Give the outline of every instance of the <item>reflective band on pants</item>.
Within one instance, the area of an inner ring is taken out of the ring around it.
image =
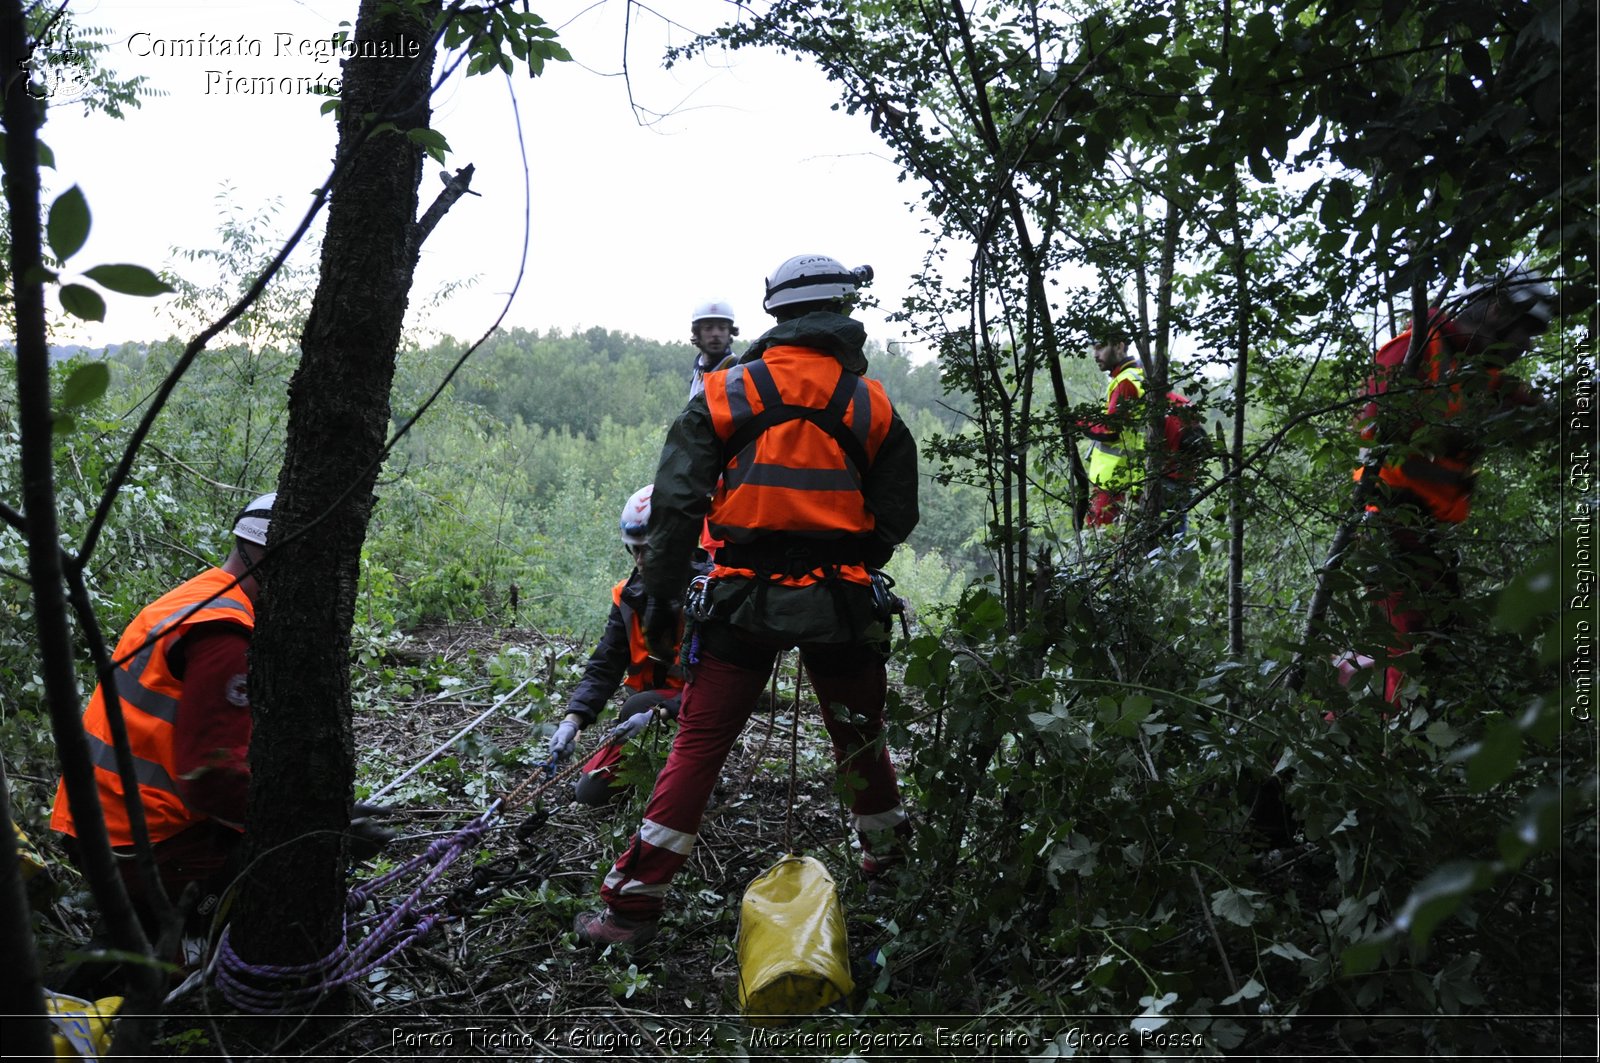
[[[707,804],[727,755],[738,738],[766,682],[768,672],[737,667],[705,652],[684,693],[674,745],[645,810],[645,821],[602,885],[601,897],[609,907],[628,918],[658,918],[668,885],[687,859]],[[887,685],[881,660],[850,672],[820,676],[808,669],[851,805],[853,820],[894,826],[905,818],[892,765],[882,738],[882,714]]]

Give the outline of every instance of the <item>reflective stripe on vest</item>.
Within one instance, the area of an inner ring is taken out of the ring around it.
[[[117,663],[113,683],[121,706],[145,817],[152,843],[172,836],[205,818],[188,809],[178,788],[174,731],[183,683],[172,673],[167,656],[173,646],[195,625],[218,621],[237,623],[248,633],[253,629],[253,605],[237,586],[226,589],[235,578],[220,569],[211,569],[180,585],[141,611],[120,637],[113,659]],[[96,686],[82,717],[93,761],[99,797],[112,846],[132,845],[131,825],[115,760],[104,684]],[[64,786],[58,785],[51,823],[54,829],[75,835]]]
[[[1121,491],[1137,486],[1143,478],[1144,427],[1136,422],[1124,428],[1109,443],[1097,437],[1092,441],[1088,473],[1090,483],[1101,490]],[[1144,395],[1144,381],[1142,368],[1137,361],[1131,361],[1107,381],[1106,406],[1110,412],[1111,398],[1124,381],[1133,383],[1138,398]]]
[[[1471,469],[1473,454],[1465,449],[1449,454],[1407,453],[1407,443],[1395,445],[1396,456],[1391,456],[1379,470],[1380,479],[1391,488],[1404,491],[1420,501],[1434,519],[1446,523],[1462,523],[1470,513],[1470,500],[1475,477]],[[1431,407],[1414,418],[1410,432],[1428,426],[1437,427],[1458,419],[1467,406],[1460,380],[1453,380],[1445,387],[1397,397],[1400,402]],[[1418,367],[1417,383],[1439,385],[1453,377],[1457,369],[1456,353],[1446,335],[1447,323],[1440,323],[1430,329]],[[1389,392],[1390,376],[1404,361],[1388,366],[1383,361],[1384,351],[1408,352],[1413,330],[1406,330],[1381,347],[1376,357],[1380,363],[1367,389],[1376,403]],[[1371,441],[1377,437],[1377,416],[1374,410],[1360,432],[1363,438]],[[1498,386],[1500,373],[1492,367],[1485,372],[1490,390]],[[1362,479],[1362,468],[1354,471],[1354,480]]]
[[[863,470],[848,452],[858,449],[870,465],[889,430],[892,408],[881,384],[844,370],[834,358],[805,348],[782,346],[767,349],[762,358],[707,378],[706,397],[716,435],[725,445],[734,440],[742,427],[768,411],[804,411],[804,415],[770,424],[730,458],[712,500],[708,521],[713,535],[730,543],[754,542],[778,532],[827,538],[870,533],[876,525],[862,493]],[[835,422],[826,412],[832,401],[839,413]]]
[[[176,783],[163,765],[134,755],[132,760],[135,777],[141,788],[148,787],[175,795],[179,793]],[[86,734],[92,763],[98,768],[115,775],[117,768],[114,746],[92,734]]]
[[[623,591],[629,581],[625,579],[614,586],[612,595],[613,603],[618,609],[628,635],[629,643],[629,660],[623,684],[638,692],[653,690],[680,690],[684,685],[683,671],[679,664],[658,661],[650,656],[640,616],[623,598]]]
[[[1129,457],[1131,452],[1118,447],[1114,447],[1096,440],[1091,443],[1091,449],[1103,453],[1110,455],[1116,458],[1122,458]]]

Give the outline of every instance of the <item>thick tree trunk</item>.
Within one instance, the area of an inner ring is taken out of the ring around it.
[[[343,174],[333,191],[318,288],[302,339],[302,361],[291,383],[287,440],[252,651],[251,690],[255,711],[247,857],[254,861],[235,907],[233,945],[246,963],[310,963],[334,952],[344,940],[345,860],[341,833],[350,820],[354,767],[349,675],[350,641],[360,557],[389,424],[391,382],[416,259],[414,233],[423,151],[404,131],[427,127],[434,51],[429,23],[439,4],[409,6],[362,0],[354,36],[359,55],[345,64],[338,161]],[[359,58],[364,42],[385,42],[416,58]],[[374,122],[391,122],[399,130],[365,135]]]

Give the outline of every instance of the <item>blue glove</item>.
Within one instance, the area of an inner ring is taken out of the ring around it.
[[[549,740],[548,753],[548,763],[553,767],[559,767],[562,761],[571,756],[574,750],[576,738],[580,730],[579,724],[571,719],[564,719]]]
[[[624,720],[613,729],[608,740],[613,744],[621,744],[631,739],[648,727],[656,719],[656,709],[652,709],[635,713]]]

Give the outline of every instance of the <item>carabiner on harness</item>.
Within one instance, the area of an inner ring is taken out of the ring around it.
[[[710,618],[709,593],[712,581],[708,575],[700,575],[691,580],[685,599],[685,613],[688,618],[696,622],[703,622]]]
[[[893,593],[894,580],[885,573],[875,569],[869,571],[874,617],[886,626],[892,623],[893,618],[898,617],[903,636],[909,641],[909,628],[906,615],[906,605],[904,600]]]

